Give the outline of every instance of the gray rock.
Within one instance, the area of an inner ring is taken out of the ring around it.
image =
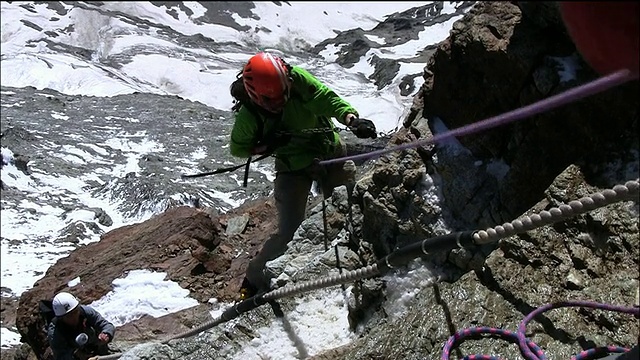
[[[163,344],[159,343],[144,343],[133,347],[130,349],[119,358],[125,360],[168,360],[175,359],[175,351],[168,345]]]
[[[579,273],[573,269],[572,269],[566,277],[566,285],[567,289],[572,290],[579,290],[583,288],[584,288],[584,284]]]
[[[230,218],[227,223],[226,234],[228,235],[241,234],[245,229],[249,221],[249,215],[243,215],[236,217]]]

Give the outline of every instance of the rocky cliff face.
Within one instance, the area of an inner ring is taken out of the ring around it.
[[[425,69],[425,85],[414,114],[407,119],[406,124],[421,116],[430,120],[440,118],[451,129],[506,112],[556,94],[595,78],[595,74],[576,53],[575,49],[567,35],[553,2],[538,4],[524,2],[524,11],[509,2],[483,2],[476,5],[465,18],[455,24],[448,39],[439,47]],[[490,199],[478,199],[472,202],[487,210],[481,215],[470,218],[471,222],[487,226],[509,220],[519,215],[539,200],[543,192],[560,172],[574,162],[586,167],[596,159],[600,160],[620,141],[627,141],[628,146],[634,144],[633,132],[637,131],[638,103],[638,84],[635,82],[507,126],[496,128],[476,135],[460,137],[459,141],[472,152],[474,158],[486,164],[494,160],[502,160],[509,168],[497,185],[477,184],[476,191],[485,186],[494,187]],[[462,179],[469,180],[456,171],[455,178],[446,178],[444,190],[446,198],[451,199]],[[461,209],[459,205],[450,207],[455,211],[465,210],[470,204]]]
[[[329,241],[338,240],[345,270],[361,267],[411,242],[455,231],[481,229],[549,208],[638,177],[637,98],[637,82],[517,123],[458,139],[467,149],[439,144],[391,153],[378,159],[359,180],[352,198],[337,190],[328,207]],[[579,299],[630,306],[637,303],[639,250],[637,201],[617,204],[471,250],[460,250],[428,256],[393,274],[402,278],[415,266],[428,266],[442,281],[420,290],[404,312],[386,315],[383,304],[393,300],[387,288],[394,279],[387,277],[358,282],[357,305],[352,305],[351,325],[360,327],[358,341],[319,355],[315,359],[409,359],[440,358],[443,343],[456,331],[481,324],[515,330],[522,319],[535,308],[556,301]],[[161,340],[206,321],[208,298],[234,299],[248,260],[275,230],[275,211],[271,198],[262,198],[221,215],[195,208],[172,208],[153,219],[104,234],[100,242],[82,247],[57,263],[20,300],[16,322],[22,335],[39,357],[46,349],[36,302],[61,290],[70,290],[87,303],[108,293],[111,282],[133,268],[160,269],[191,292],[203,305],[158,319],[144,318],[119,329],[116,345],[121,351],[152,340]],[[391,138],[389,146],[427,138],[444,126],[451,129],[531,103],[596,77],[576,54],[552,5],[545,3],[480,2],[456,25],[447,40],[440,44],[424,69],[426,82],[403,128]],[[615,345],[628,346],[637,343],[638,323],[631,316],[594,310],[557,309],[539,316],[529,326],[527,334],[550,356],[563,359],[591,346]],[[230,358],[240,342],[257,336],[249,330],[274,315],[260,307],[246,320],[222,331],[215,329],[196,339],[176,340],[167,345],[136,346],[124,358],[190,359]],[[323,247],[322,207],[315,200],[296,240],[300,244],[269,266],[277,274],[289,265],[282,283],[316,278],[336,269]],[[465,343],[451,356],[492,353],[509,359],[521,356],[516,345],[486,338]],[[82,285],[68,289],[67,281],[82,275]],[[309,261],[299,266],[288,260],[305,256]],[[285,313],[292,303],[283,299]],[[564,78],[577,65],[575,75]]]

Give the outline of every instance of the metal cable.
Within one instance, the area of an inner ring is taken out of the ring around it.
[[[243,301],[225,310],[219,317],[197,327],[172,337],[161,342],[165,344],[172,340],[182,338],[190,337],[225,322],[232,320],[240,315],[256,308],[266,303],[266,299],[260,294],[258,295]]]
[[[626,182],[624,185],[617,185],[611,189],[606,189],[602,191],[547,210],[541,211],[540,213],[522,217],[513,221],[484,230],[480,230],[473,234],[475,244],[486,244],[498,241],[502,238],[507,237],[524,232],[582,214],[600,207],[606,206],[616,202],[628,200],[637,200],[640,186],[640,181],[636,180]]]
[[[118,359],[124,354],[120,353],[115,353],[113,354],[97,356],[87,359],[90,360],[94,359],[99,360],[111,360]]]
[[[358,280],[378,276],[405,263],[410,260],[437,251],[446,251],[453,247],[468,247],[472,240],[476,245],[495,242],[503,238],[527,231],[556,222],[602,207],[621,201],[632,200],[637,200],[640,184],[639,180],[634,180],[574,201],[528,216],[485,230],[470,232],[460,232],[428,239],[407,246],[388,255],[376,263],[362,268],[314,280],[293,284],[255,296],[231,307],[217,318],[195,328],[162,341],[163,345],[172,340],[193,336],[238,316],[262,305],[269,301],[297,295],[319,289],[344,284]],[[119,353],[96,357],[100,360],[118,359],[122,354]],[[430,283],[435,283],[441,279],[435,277],[430,279]]]
[[[263,295],[263,298],[269,300],[273,300],[296,295],[314,290],[351,282],[357,280],[374,277],[380,274],[377,264],[373,264],[356,270],[348,271],[338,275],[329,276],[315,280],[306,281],[298,284],[287,285],[281,288],[269,292]]]

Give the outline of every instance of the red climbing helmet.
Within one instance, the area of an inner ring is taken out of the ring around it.
[[[639,71],[639,41],[640,26],[639,17],[640,5],[638,1],[616,2],[587,2],[561,1],[560,6],[561,15],[568,31],[576,46],[587,62],[598,72],[603,75],[622,69],[627,69],[631,71],[637,76]]]
[[[253,102],[268,111],[274,113],[280,112],[288,99],[290,83],[287,67],[283,61],[278,57],[267,53],[261,52],[251,57],[243,68],[243,80],[246,91]]]

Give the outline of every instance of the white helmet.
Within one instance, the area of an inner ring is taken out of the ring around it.
[[[76,308],[80,304],[76,297],[69,293],[65,292],[58,293],[53,299],[52,305],[55,316],[59,317],[64,315],[70,312]]]

